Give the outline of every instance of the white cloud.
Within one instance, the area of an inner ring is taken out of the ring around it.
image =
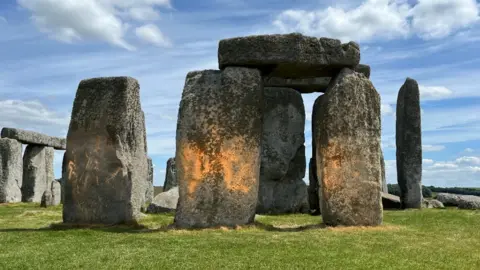
[[[384,115],[392,115],[394,114],[394,110],[392,106],[389,104],[381,104],[381,114]]]
[[[430,159],[423,159],[422,162],[424,164],[433,164],[434,162],[434,160]]]
[[[478,22],[478,8],[475,0],[420,0],[416,6],[412,10],[413,19],[412,20],[412,27],[423,39],[442,38],[448,36],[455,30],[467,27],[473,23]]]
[[[135,32],[138,38],[139,38],[148,43],[161,47],[170,47],[171,45],[170,41],[166,38],[162,32],[153,24],[147,24],[140,27],[136,28]]]
[[[421,99],[431,99],[429,100],[436,99],[442,99],[451,96],[453,92],[449,89],[443,86],[429,86],[419,85],[419,87]]]
[[[465,156],[458,158],[454,161],[458,164],[475,165],[480,165],[480,157],[472,156]]]
[[[130,16],[134,19],[140,21],[152,21],[156,20],[160,18],[160,16],[156,10],[152,7],[144,6],[142,7],[138,7],[130,8],[129,11]]]
[[[431,167],[431,168],[446,169],[453,169],[458,168],[458,165],[453,163],[447,162],[435,162]]]
[[[474,149],[470,148],[466,148],[464,151],[464,152],[471,153],[475,151]]]
[[[436,152],[441,151],[445,149],[445,146],[441,145],[422,145],[422,150],[426,152]]]

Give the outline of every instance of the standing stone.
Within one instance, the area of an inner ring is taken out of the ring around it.
[[[178,186],[178,184],[176,176],[176,171],[175,158],[169,158],[167,161],[166,168],[166,172],[165,179],[163,187],[163,192],[165,192],[169,190],[174,187]]]
[[[40,206],[45,208],[49,207],[53,205],[53,197],[50,189],[46,189],[42,195]]]
[[[263,93],[261,76],[259,70],[239,67],[229,67],[222,71],[210,70],[189,72],[187,76],[180,105],[176,138],[176,159],[177,178],[179,185],[179,200],[174,223],[179,227],[208,227],[241,225],[253,222],[257,203],[261,154]]]
[[[22,195],[22,202],[32,202],[41,203],[42,197],[46,189],[50,189],[50,185],[54,178],[53,165],[54,151],[53,147],[49,147],[37,145],[27,145],[23,158],[23,166],[24,164],[23,172]]]
[[[260,214],[274,214],[304,212],[308,212],[308,203],[307,186],[303,180],[306,168],[304,138],[305,112],[303,101],[300,93],[290,88],[270,88],[264,88],[264,106],[263,127],[262,154],[260,174],[260,181],[258,203],[256,212]]]
[[[421,122],[420,101],[419,88],[417,82],[411,78],[407,78],[404,84],[401,88],[398,95],[396,113],[396,151],[397,179],[401,194],[402,208],[421,208],[422,204],[422,187],[421,183],[422,173],[422,151],[421,128]]]
[[[382,149],[380,149],[381,164],[381,168],[382,184],[382,192],[387,193],[388,193],[388,186],[386,180],[385,163],[385,162]]]
[[[22,196],[21,191],[23,170],[22,149],[21,143],[15,140],[6,138],[2,138],[0,141],[0,203],[12,203],[21,202]]]
[[[322,99],[315,113],[315,131],[317,170],[321,188],[321,211],[324,223],[328,225],[363,226],[381,225],[383,212],[381,198],[380,121],[380,97],[371,82],[363,75],[345,67],[332,82]]]
[[[309,202],[311,213],[314,215],[319,215],[321,210],[320,208],[321,192],[319,192],[321,189],[320,185],[321,183],[318,179],[317,171],[316,158],[316,132],[318,128],[316,125],[317,114],[315,113],[319,110],[319,106],[322,102],[323,96],[320,96],[315,100],[312,112],[311,130],[312,134],[312,158],[310,159],[309,170]]]
[[[145,202],[147,205],[151,203],[153,201],[154,195],[153,176],[154,171],[153,170],[153,163],[151,158],[149,157],[147,157],[147,162],[148,174],[147,181],[146,185],[147,185],[146,189],[145,198]]]
[[[63,156],[62,163],[62,176],[60,181],[61,185],[61,201],[62,205],[64,203],[65,191],[65,184],[67,180],[67,166],[68,168],[66,161],[66,153],[65,151]]]
[[[67,138],[67,147],[65,161],[67,165],[64,192],[63,220],[65,223],[104,224],[136,223],[141,214],[140,210],[145,199],[145,183],[148,176],[147,159],[144,135],[145,129],[140,101],[139,84],[133,77],[107,77],[82,80],[79,85],[73,105],[72,115]]]
[[[60,181],[56,180],[54,181],[52,181],[51,187],[52,201],[52,205],[55,206],[61,204],[61,196],[62,198],[61,190],[61,186]]]

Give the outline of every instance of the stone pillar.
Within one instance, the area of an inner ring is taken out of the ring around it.
[[[176,178],[176,171],[175,158],[169,158],[167,161],[165,179],[163,187],[163,192],[165,192],[169,190],[174,187],[178,186],[178,182]]]
[[[53,162],[54,154],[54,148],[45,146],[31,144],[26,147],[23,158],[23,166],[24,164],[23,172],[22,195],[22,202],[32,202],[41,203],[43,195],[47,188],[50,189],[51,182],[54,180]]]
[[[366,77],[345,67],[332,81],[315,112],[315,123],[317,174],[321,183],[321,211],[324,223],[328,225],[363,226],[378,225],[382,223],[381,181],[380,138],[380,97],[371,82]]]
[[[264,109],[263,124],[262,157],[261,161],[259,195],[257,209],[257,213],[262,214],[276,214],[287,213],[308,212],[308,202],[307,187],[304,181],[306,167],[304,139],[305,111],[302,97],[300,93],[295,90],[289,88],[267,87],[264,90]]]
[[[61,189],[61,185],[59,181],[57,180],[53,181],[52,181],[51,187],[52,199],[52,205],[55,206],[61,204],[61,196],[62,198]]]
[[[421,208],[422,200],[422,188],[421,184],[422,172],[422,154],[421,123],[420,98],[418,83],[411,78],[407,78],[404,84],[401,88],[398,95],[396,113],[396,153],[397,179],[401,193],[400,197],[402,204],[402,208]]]
[[[1,138],[0,141],[0,203],[12,203],[21,202],[22,196],[21,191],[23,170],[22,149],[22,144],[16,140],[5,138]]]
[[[147,184],[146,182],[147,188],[146,186],[145,200],[146,204],[150,204],[153,200],[154,196],[154,191],[153,180],[154,182],[153,173],[154,173],[152,159],[149,157],[147,157],[147,165],[148,171]]]
[[[107,77],[82,80],[79,85],[73,105],[72,115],[67,138],[67,147],[65,155],[66,171],[66,181],[64,181],[64,189],[63,222],[68,223],[103,224],[136,223],[140,215],[140,210],[145,199],[145,182],[148,177],[147,158],[144,133],[145,129],[143,114],[141,109],[139,87],[138,81],[130,77]]]
[[[387,193],[388,193],[388,186],[386,180],[385,162],[382,149],[380,149],[381,164],[381,168],[382,184],[382,192]]]
[[[175,226],[182,228],[228,226],[244,225],[253,222],[258,195],[262,132],[263,102],[263,94],[262,79],[259,71],[255,69],[236,67],[227,67],[222,71],[210,70],[189,72],[187,76],[180,105],[176,138],[176,153],[175,157],[179,190],[179,200],[175,218]]]
[[[312,112],[312,125],[311,129],[312,137],[312,158],[310,159],[309,170],[309,192],[308,190],[309,197],[309,201],[310,209],[314,215],[320,214],[320,203],[321,197],[320,199],[321,192],[320,181],[318,180],[316,160],[316,132],[318,128],[317,124],[315,120],[318,119],[315,112],[319,111],[319,106],[324,96],[320,96],[315,100]]]

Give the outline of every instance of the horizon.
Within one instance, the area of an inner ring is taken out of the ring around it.
[[[479,49],[480,33],[479,2],[472,0],[415,1],[409,0],[366,0],[316,1],[308,0],[293,4],[286,1],[220,0],[208,0],[197,3],[184,0],[143,0],[133,1],[105,0],[85,0],[81,2],[57,0],[7,0],[0,3],[0,44],[5,49],[0,52],[3,63],[0,68],[0,128],[9,127],[30,130],[54,136],[66,137],[75,93],[81,80],[94,77],[129,76],[139,80],[142,106],[146,120],[148,152],[154,163],[154,186],[163,186],[167,158],[175,156],[175,137],[178,108],[186,74],[192,70],[217,69],[217,46],[220,39],[257,34],[277,34],[297,32],[310,36],[337,38],[343,42],[354,41],[361,45],[361,63],[371,66],[371,80],[381,97],[382,129],[382,147],[385,158],[387,183],[397,185],[395,159],[395,110],[398,91],[407,77],[417,80],[420,86],[422,117],[423,167],[422,185],[441,187],[480,187],[480,90],[480,58],[470,53]],[[308,162],[311,156],[311,114],[313,103],[320,93],[302,94],[306,113],[305,138],[307,170],[304,180],[308,185]],[[63,151],[55,151],[55,178],[60,178]]]

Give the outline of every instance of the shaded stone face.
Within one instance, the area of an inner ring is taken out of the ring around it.
[[[54,149],[61,150],[66,150],[66,138],[61,138],[50,136],[36,132],[25,130],[13,128],[3,128],[1,132],[1,138],[7,138],[14,139],[25,144],[36,144],[34,145],[53,147]]]
[[[166,168],[166,172],[165,179],[163,187],[163,191],[165,192],[169,190],[174,187],[178,186],[178,182],[176,176],[176,171],[175,158],[169,158],[167,161]]]
[[[319,214],[321,209],[320,210],[321,191],[321,181],[318,180],[317,170],[316,155],[316,147],[317,133],[319,129],[318,122],[319,124],[319,120],[317,117],[317,112],[319,111],[319,107],[322,102],[323,95],[315,99],[314,105],[312,109],[312,119],[311,123],[312,141],[311,143],[312,147],[312,158],[310,159],[309,170],[309,199],[310,209],[313,214]]]
[[[13,203],[20,202],[22,198],[21,190],[23,173],[22,146],[21,143],[15,140],[6,138],[1,138],[0,141],[0,203]]]
[[[147,158],[144,134],[145,130],[144,118],[140,103],[139,86],[137,80],[129,77],[108,77],[84,80],[80,82],[73,105],[72,116],[67,137],[67,149],[65,154],[66,178],[64,182],[64,194],[63,221],[67,223],[106,224],[135,223],[139,217],[141,207],[145,200],[145,182],[148,177]]]
[[[52,203],[53,206],[59,205],[61,202],[61,185],[59,181],[55,180],[53,180],[51,185]]]
[[[360,52],[359,45],[353,41],[343,45],[339,40],[334,39],[309,37],[296,33],[290,34],[278,35],[264,35],[241,37],[226,39],[219,41],[218,58],[220,70],[228,66],[240,66],[256,68],[262,71],[262,75],[272,77],[277,77],[297,79],[316,77],[330,77],[338,73],[339,70],[344,67],[354,67],[358,65],[360,60]]]
[[[176,226],[185,228],[200,227],[233,226],[253,222],[258,194],[261,147],[263,94],[260,72],[255,69],[231,67],[221,71],[210,70],[190,72],[187,76],[179,109],[176,140],[176,169],[179,188],[179,199],[175,219]]]
[[[305,175],[306,164],[305,159],[304,135],[305,111],[302,98],[300,93],[290,88],[264,88],[264,106],[262,152],[262,156],[260,174],[260,185],[257,212],[262,214],[269,213],[275,214],[286,213],[304,212],[308,211],[308,205],[306,185],[303,179]]]
[[[380,149],[381,167],[382,186],[382,192],[387,193],[388,193],[388,186],[386,180],[385,163],[384,157],[382,149]]]
[[[321,184],[321,211],[324,222],[329,225],[363,226],[378,225],[382,222],[381,182],[380,149],[380,97],[371,82],[364,76],[349,69],[343,69],[331,84],[322,99],[315,114],[315,129],[317,175]]]
[[[396,155],[397,179],[401,193],[402,208],[421,208],[422,200],[422,189],[421,185],[422,171],[422,157],[421,126],[420,97],[418,84],[414,79],[407,78],[404,84],[401,88],[398,95],[396,111]]]
[[[42,197],[46,189],[50,189],[51,182],[54,180],[53,163],[54,153],[54,149],[50,147],[35,145],[27,145],[23,158],[23,166],[24,164],[23,172],[22,195],[22,202],[32,202],[41,203]]]
[[[150,157],[147,157],[147,161],[148,175],[146,183],[145,203],[147,204],[151,203],[154,197],[153,177],[154,172],[152,160]]]

